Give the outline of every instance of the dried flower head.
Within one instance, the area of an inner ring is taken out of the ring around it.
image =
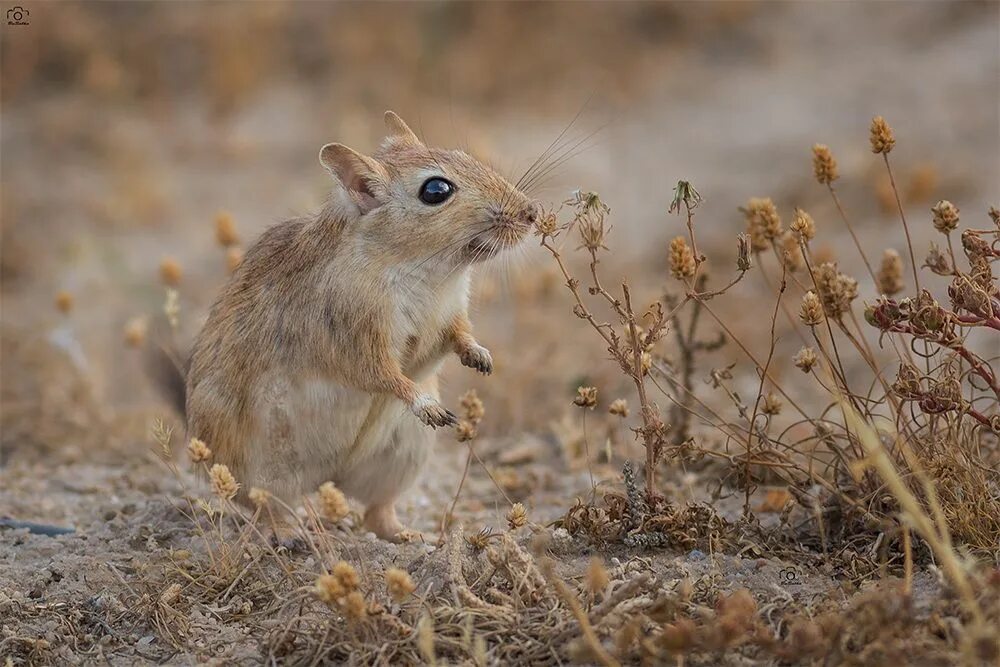
[[[175,287],[179,285],[182,275],[182,270],[178,261],[171,257],[166,257],[161,260],[159,269],[161,281],[165,285],[171,287]]]
[[[782,224],[773,201],[769,198],[752,197],[748,202],[744,210],[747,227],[747,231],[751,238],[751,245],[753,250],[758,251],[766,250],[770,246],[770,242],[780,237],[782,233]]]
[[[678,236],[671,240],[669,247],[669,257],[671,274],[678,280],[687,280],[694,276],[696,269],[696,263],[693,251],[688,245],[686,239],[682,236]]]
[[[476,427],[473,423],[463,419],[455,426],[456,437],[459,442],[465,442],[473,440],[477,435]]]
[[[796,208],[790,228],[797,238],[806,243],[815,238],[816,232],[815,222],[809,213],[800,208]]]
[[[828,146],[823,144],[815,144],[812,149],[813,153],[813,165],[815,177],[820,184],[828,185],[839,178],[838,168],[837,163]]]
[[[221,498],[226,499],[231,499],[238,493],[240,486],[226,465],[222,464],[214,464],[210,470],[210,477],[214,492]]]
[[[609,407],[609,413],[624,418],[629,415],[629,409],[627,401],[624,399],[620,398],[614,400]]]
[[[395,602],[400,603],[404,601],[414,591],[416,587],[409,573],[404,570],[397,568],[387,568],[384,575],[387,589],[390,596]]]
[[[937,275],[952,275],[953,269],[949,257],[940,250],[935,244],[931,244],[923,266],[928,268]]]
[[[857,281],[838,270],[836,264],[828,262],[819,266],[815,273],[814,277],[824,312],[828,317],[839,319],[850,310],[851,303],[858,295]]]
[[[958,227],[959,219],[959,209],[948,200],[940,200],[931,209],[933,216],[933,224],[936,230],[944,234],[954,231]]]
[[[737,269],[742,272],[748,271],[752,266],[752,244],[750,235],[745,233],[740,233],[737,237]]]
[[[324,518],[333,523],[339,522],[349,514],[350,510],[348,502],[342,491],[331,482],[325,482],[319,488],[318,492],[321,512]]]
[[[219,245],[226,247],[233,246],[240,242],[236,231],[235,222],[231,214],[225,211],[219,211],[214,218],[216,239]]]
[[[897,251],[893,249],[886,249],[883,254],[880,268],[877,274],[877,282],[878,288],[883,295],[891,296],[903,291],[904,285],[902,277],[903,271],[902,259]]]
[[[765,414],[770,415],[776,415],[780,413],[783,406],[782,400],[774,392],[769,392],[764,397],[763,403],[760,410]]]
[[[159,600],[159,604],[163,606],[169,606],[178,600],[182,591],[182,585],[176,582],[169,585],[160,596]]]
[[[73,309],[74,301],[72,294],[65,290],[57,292],[55,299],[55,304],[58,311],[63,314],[67,314]]]
[[[577,388],[577,395],[574,399],[574,404],[580,407],[588,409],[593,409],[597,404],[597,399],[598,393],[596,387],[588,387],[582,386]]]
[[[356,569],[348,562],[341,560],[336,563],[332,570],[332,574],[346,591],[353,591],[358,588],[360,581]]]
[[[794,365],[805,373],[809,373],[818,361],[817,355],[814,349],[810,347],[803,347],[797,352],[793,358]]]
[[[556,212],[552,211],[544,211],[537,219],[535,224],[536,230],[536,234],[543,237],[555,235],[558,229],[558,220]]]
[[[319,575],[314,586],[314,594],[323,602],[330,604],[335,602],[344,596],[346,592],[336,576],[329,574]]]
[[[1000,211],[997,207],[991,206],[988,210],[988,214],[996,227],[1000,228]]]
[[[526,510],[523,504],[519,502],[512,505],[506,516],[507,523],[511,530],[515,530],[527,524],[527,515]]]
[[[226,262],[227,268],[230,273],[234,272],[242,262],[244,257],[244,252],[239,246],[233,246],[226,249]]]
[[[786,232],[781,238],[780,246],[782,251],[782,258],[787,270],[794,273],[803,269],[805,265],[804,259],[799,242],[794,234],[790,232]]]
[[[610,580],[610,577],[602,559],[595,556],[590,559],[586,575],[586,586],[592,597],[596,596],[605,590]]]
[[[823,312],[822,305],[816,293],[810,290],[804,294],[800,307],[800,318],[803,323],[809,326],[819,325],[822,321]]]
[[[485,414],[485,409],[481,400],[474,389],[470,389],[460,397],[460,404],[463,409],[466,419],[475,425],[481,421]]]
[[[257,507],[264,507],[269,504],[271,497],[271,493],[265,489],[257,487],[252,487],[248,493],[249,500]]]
[[[197,438],[191,438],[187,447],[187,452],[190,460],[194,463],[198,463],[206,461],[210,459],[212,455],[212,452],[205,442]]]
[[[130,347],[137,348],[142,346],[145,340],[147,333],[147,324],[145,318],[140,317],[136,317],[129,320],[126,324],[123,330],[123,337],[126,344]]]
[[[341,607],[348,620],[356,622],[362,620],[367,616],[368,610],[368,605],[363,595],[358,591],[354,591],[347,594],[342,601]]]
[[[893,148],[895,144],[894,134],[892,129],[882,116],[875,116],[872,120],[870,130],[870,140],[872,152],[876,154],[888,154]]]

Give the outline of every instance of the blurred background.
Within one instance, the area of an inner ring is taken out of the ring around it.
[[[922,257],[932,233],[929,207],[943,196],[982,221],[1000,182],[1000,46],[997,2],[371,3],[270,2],[201,4],[156,2],[44,3],[25,0],[26,25],[2,24],[2,247],[4,452],[46,452],[62,441],[84,449],[87,438],[100,437],[104,451],[145,431],[145,411],[164,412],[142,376],[139,355],[123,342],[124,331],[163,308],[160,262],[168,256],[179,266],[182,331],[194,333],[227,273],[226,254],[216,244],[213,220],[221,210],[232,216],[244,247],[270,224],[317,207],[329,186],[315,155],[325,142],[338,141],[369,152],[381,138],[383,110],[397,110],[429,144],[465,148],[516,178],[564,130],[579,143],[539,197],[558,204],[576,187],[599,192],[612,209],[610,277],[629,274],[652,300],[666,281],[666,246],[683,222],[666,214],[676,180],[690,180],[706,199],[697,223],[720,280],[728,278],[743,217],[738,208],[751,196],[772,196],[787,221],[796,205],[812,212],[831,255],[856,256],[825,191],[812,179],[810,146],[829,144],[841,165],[840,193],[875,257],[886,234],[898,239],[898,216],[883,166],[868,149],[870,117],[883,114],[896,130],[895,168]],[[497,352],[499,377],[483,385],[491,418],[484,427],[531,430],[558,419],[583,375],[622,385],[611,364],[593,366],[602,351],[591,333],[578,326],[548,259],[530,240],[514,271],[488,269],[478,284],[476,325],[483,341]],[[745,313],[769,299],[765,286],[749,281],[729,308]],[[450,395],[481,381],[448,362]],[[135,415],[135,428],[94,429]],[[532,400],[540,394],[567,397],[556,402]]]

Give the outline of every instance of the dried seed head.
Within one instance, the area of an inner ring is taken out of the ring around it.
[[[257,507],[264,507],[268,505],[271,497],[271,493],[265,489],[257,487],[252,487],[248,493],[249,500]]]
[[[794,365],[804,372],[809,373],[818,361],[817,355],[814,349],[810,347],[802,347],[793,358]]]
[[[894,134],[892,129],[882,116],[875,116],[872,120],[870,130],[870,140],[872,152],[876,154],[888,154],[893,148],[895,144]]]
[[[67,314],[72,310],[74,302],[72,294],[67,291],[59,291],[56,295],[55,300],[55,304],[58,311],[63,314]]]
[[[814,220],[807,212],[796,207],[793,220],[790,227],[792,232],[796,235],[796,237],[806,243],[815,238],[816,232],[816,228]]]
[[[941,251],[935,244],[931,244],[931,246],[926,257],[924,265],[937,275],[951,275],[953,271],[949,257]]]
[[[179,599],[182,587],[179,583],[172,583],[164,590],[159,599],[160,606],[169,606]]]
[[[385,586],[394,602],[403,602],[417,588],[410,577],[410,573],[395,567],[390,567],[385,573]]]
[[[577,395],[574,399],[574,404],[580,407],[588,409],[592,409],[596,406],[598,393],[596,387],[588,387],[580,386],[577,391]]]
[[[474,424],[466,420],[460,420],[456,428],[456,437],[459,442],[465,442],[473,440],[478,435]]]
[[[857,281],[843,273],[839,272],[835,263],[828,262],[819,266],[814,277],[825,314],[830,318],[839,319],[850,310],[851,304],[858,294]]]
[[[329,604],[333,603],[344,596],[346,592],[338,579],[333,575],[329,574],[319,575],[314,586],[314,594],[322,601]]]
[[[752,197],[748,202],[744,210],[747,226],[747,231],[751,238],[752,250],[761,251],[770,247],[770,242],[780,237],[782,230],[782,224],[773,201],[769,198]]]
[[[397,568],[390,568],[385,571],[385,579],[387,590],[390,596],[395,602],[400,603],[404,601],[414,591],[416,587],[409,573],[404,570]]]
[[[240,485],[236,480],[226,465],[222,464],[214,464],[210,470],[210,477],[214,492],[221,498],[229,500],[234,497],[238,492]]]
[[[605,590],[610,580],[610,577],[602,559],[595,556],[590,559],[586,575],[586,582],[587,588],[593,598]]]
[[[356,569],[348,562],[341,560],[336,563],[332,570],[332,574],[345,591],[353,591],[358,588],[360,581]]]
[[[893,249],[886,249],[883,254],[882,261],[877,276],[877,285],[882,294],[891,296],[903,291],[904,285],[902,277],[903,271],[903,267],[902,260],[898,252]]]
[[[527,517],[526,510],[523,504],[519,502],[513,504],[506,516],[507,522],[511,530],[515,530],[527,524]]]
[[[782,400],[774,392],[770,392],[765,395],[761,409],[764,414],[771,415],[776,415],[780,414],[783,404]]]
[[[363,595],[358,591],[353,591],[344,597],[341,607],[348,620],[356,622],[366,618],[368,611],[368,605]]]
[[[620,398],[614,400],[609,407],[609,413],[624,418],[629,415],[629,409],[627,401],[624,399]]]
[[[161,260],[159,269],[160,273],[160,278],[164,285],[171,287],[176,287],[180,283],[182,275],[182,270],[178,261],[171,257],[166,257]]]
[[[998,228],[1000,228],[1000,210],[996,207],[992,206],[988,209],[988,213],[991,219]]]
[[[830,184],[839,177],[837,162],[833,156],[828,146],[823,144],[815,144],[812,149],[813,153],[813,165],[815,177],[820,184],[826,185]]]
[[[216,239],[219,245],[226,247],[233,246],[240,242],[236,231],[235,222],[231,214],[225,211],[219,211],[214,218]]]
[[[193,463],[198,463],[206,461],[211,458],[212,452],[205,442],[197,438],[191,438],[187,447],[187,450],[189,458]]]
[[[129,320],[126,324],[123,330],[123,337],[126,344],[130,347],[137,348],[142,346],[145,340],[147,332],[147,324],[145,318],[140,317],[136,317]]]
[[[643,351],[640,356],[640,369],[642,374],[646,375],[652,367],[653,359],[652,355],[649,352]]]
[[[673,277],[679,280],[687,280],[694,276],[696,269],[696,264],[694,254],[692,250],[688,245],[686,239],[682,236],[677,236],[670,242],[669,249],[670,270]]]
[[[325,482],[320,486],[318,491],[320,503],[321,512],[324,518],[331,522],[336,523],[343,519],[349,514],[350,510],[348,502],[343,492],[339,489],[331,482]]]
[[[737,256],[737,267],[739,271],[744,272],[749,270],[752,266],[752,244],[750,234],[742,233],[737,236],[738,251]]]
[[[230,273],[234,272],[242,262],[244,257],[244,252],[239,246],[233,246],[226,249],[226,260],[227,268]]]
[[[799,242],[794,234],[790,232],[786,232],[781,239],[782,258],[786,268],[790,272],[796,272],[802,270],[805,265],[804,259]]]
[[[815,326],[822,322],[823,311],[821,303],[816,293],[810,290],[803,296],[800,307],[800,318],[803,323],[809,326]]]
[[[556,213],[552,211],[544,211],[537,219],[535,226],[537,235],[544,236],[554,236],[558,228],[558,221]]]
[[[464,411],[466,419],[474,425],[479,423],[485,415],[484,405],[474,389],[470,389],[460,397],[460,404]]]
[[[914,400],[919,399],[923,394],[920,383],[921,376],[916,367],[908,363],[902,363],[898,371],[896,380],[891,387],[895,393],[902,398]]]
[[[959,220],[959,209],[948,200],[940,200],[936,205],[931,208],[933,216],[933,224],[936,230],[945,234],[955,230],[958,226]]]

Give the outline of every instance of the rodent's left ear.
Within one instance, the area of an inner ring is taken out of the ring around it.
[[[412,145],[421,146],[424,145],[417,136],[397,114],[390,110],[386,110],[384,119],[389,139]]]
[[[381,164],[374,159],[361,154],[342,144],[332,143],[322,147],[319,157],[320,161],[343,186],[352,199],[357,205],[362,215],[378,207],[386,200],[388,176]]]

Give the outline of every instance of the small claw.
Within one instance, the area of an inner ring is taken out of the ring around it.
[[[491,355],[487,349],[481,346],[477,345],[464,352],[461,356],[462,363],[466,366],[472,368],[485,375],[490,375],[493,369],[493,363]]]
[[[428,396],[418,400],[412,407],[412,411],[424,424],[434,428],[453,425],[457,423],[457,418],[455,414],[445,408],[436,400]]]

